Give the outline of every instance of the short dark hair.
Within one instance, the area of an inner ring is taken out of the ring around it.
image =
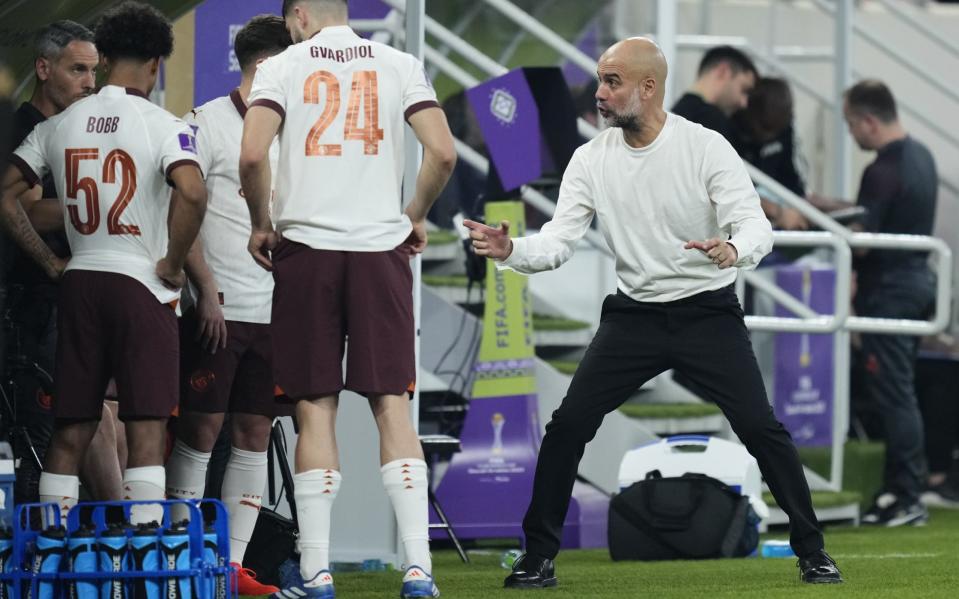
[[[293,7],[298,4],[308,0],[283,0],[281,15],[284,17],[288,16]],[[327,4],[331,4],[335,3],[344,5],[342,6],[348,9],[348,0],[312,0],[315,1],[321,1]]]
[[[729,65],[734,74],[745,72],[751,72],[754,76],[758,76],[758,71],[755,65],[749,57],[743,52],[731,46],[717,46],[707,51],[701,59],[698,70],[698,76],[702,76],[703,74],[724,63]]]
[[[234,50],[241,70],[245,71],[250,67],[256,64],[256,60],[265,56],[270,56],[280,53],[293,43],[283,18],[273,15],[261,14],[254,17],[237,33],[234,43]]]
[[[168,19],[154,7],[144,3],[128,0],[105,12],[96,26],[95,39],[96,46],[102,55],[110,60],[123,59],[136,59],[144,61],[160,57],[166,58],[172,53],[173,45],[172,25]]]
[[[890,123],[898,119],[895,100],[889,88],[881,81],[874,79],[867,79],[857,83],[847,90],[844,95],[850,111],[860,114],[868,114],[873,116],[884,123]]]
[[[74,41],[94,43],[94,34],[86,27],[76,22],[69,20],[59,20],[48,25],[38,32],[35,39],[35,46],[36,56],[51,59],[58,58],[64,48]]]

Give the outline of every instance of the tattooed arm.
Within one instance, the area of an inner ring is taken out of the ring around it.
[[[19,200],[21,196],[30,190],[32,186],[24,177],[20,170],[10,165],[7,169],[0,186],[0,221],[8,235],[53,279],[59,278],[66,266],[66,261],[56,256],[40,237],[30,221]]]

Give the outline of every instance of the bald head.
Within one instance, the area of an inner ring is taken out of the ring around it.
[[[649,79],[655,81],[655,90],[653,97],[661,107],[665,91],[665,82],[668,71],[666,60],[659,46],[649,38],[641,37],[633,37],[618,42],[605,51],[599,60],[598,66],[601,76],[605,67],[620,72],[622,77],[641,84],[645,80]]]

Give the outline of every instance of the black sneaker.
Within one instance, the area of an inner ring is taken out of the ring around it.
[[[796,565],[799,567],[801,580],[806,583],[813,584],[838,584],[844,582],[841,573],[833,559],[823,549],[819,551],[798,560]]]
[[[873,505],[861,518],[862,524],[868,525],[889,527],[906,526],[923,526],[928,522],[929,514],[925,506],[917,501],[908,504],[901,500],[891,493],[883,493],[877,497]]]

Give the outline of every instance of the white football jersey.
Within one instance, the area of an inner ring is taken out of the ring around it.
[[[167,223],[170,201],[168,178],[173,169],[186,164],[198,165],[194,133],[185,122],[152,103],[138,91],[115,86],[106,86],[97,94],[76,102],[63,112],[37,125],[15,153],[14,161],[30,182],[36,182],[50,171],[63,204],[66,231],[72,255],[66,270],[86,270],[112,272],[130,276],[144,285],[164,304],[179,298],[179,292],[167,288],[155,273],[156,262],[165,256],[168,243]]]
[[[229,96],[217,98],[195,109],[183,118],[196,132],[199,163],[205,175],[208,194],[207,210],[200,233],[204,257],[212,272],[217,285],[225,320],[256,323],[270,323],[273,283],[272,275],[257,264],[247,250],[251,229],[251,221],[239,178],[238,170],[243,121],[247,107],[235,89]],[[196,289],[191,283],[185,290],[183,297],[184,309],[195,304],[198,296]],[[279,147],[275,140],[270,151],[271,166],[275,174]]]
[[[332,26],[258,65],[249,102],[251,106],[265,106],[277,111],[284,120],[279,135],[280,149],[273,217],[282,236],[317,249],[356,251],[387,251],[401,244],[412,230],[409,220],[402,212],[401,186],[404,168],[404,121],[420,109],[439,106],[421,62],[411,55],[382,44],[363,39],[346,26]]]

